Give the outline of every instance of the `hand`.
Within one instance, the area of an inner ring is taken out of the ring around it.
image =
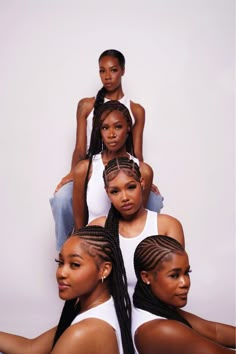
[[[157,195],[161,195],[161,194],[157,186],[153,184],[152,183],[151,191]]]
[[[57,186],[54,193],[56,193],[61,187],[67,183],[71,182],[72,180],[73,182],[73,175],[71,171],[68,175],[64,176],[60,182]]]

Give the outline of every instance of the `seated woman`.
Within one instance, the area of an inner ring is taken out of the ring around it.
[[[139,242],[151,234],[159,234],[167,235],[176,239],[184,246],[184,235],[181,223],[175,218],[169,215],[161,214],[145,209],[143,201],[143,189],[145,189],[145,182],[140,172],[139,166],[132,160],[126,157],[118,157],[109,161],[105,167],[103,175],[106,192],[112,204],[108,217],[104,216],[93,220],[90,224],[105,226],[114,236],[119,242],[121,248],[128,280],[128,288],[131,300],[136,282],[136,278],[133,265],[133,257],[135,249]]]
[[[134,266],[137,279],[137,283],[133,297],[133,302],[136,307],[133,312],[132,324],[135,343],[139,354],[224,354],[233,352],[228,348],[235,348],[236,342],[236,334],[235,327],[229,325],[208,321],[181,309],[187,304],[188,293],[190,288],[190,279],[189,274],[191,271],[188,256],[181,244],[174,239],[167,236],[158,235],[148,237],[137,246],[134,256]]]
[[[65,240],[72,229],[74,225],[72,206],[72,199],[74,168],[80,160],[85,159],[89,147],[93,123],[93,118],[96,114],[97,109],[105,102],[112,100],[117,100],[126,106],[130,113],[132,128],[132,135],[134,143],[134,155],[141,161],[143,161],[142,145],[143,139],[143,132],[145,124],[145,109],[139,104],[134,102],[123,92],[122,79],[125,72],[125,57],[120,51],[113,49],[109,49],[100,54],[98,61],[99,67],[99,74],[103,85],[95,97],[84,98],[79,101],[77,109],[77,115],[76,142],[74,151],[72,156],[71,171],[64,177],[58,185],[54,195],[50,200],[50,202],[55,222],[55,228],[57,244],[57,249],[61,248],[60,240]],[[163,207],[163,198],[160,194],[156,186],[152,186],[153,192],[150,193],[150,197],[148,201],[148,209],[158,211]]]
[[[62,248],[57,260],[58,268],[56,273],[60,298],[66,301],[58,326],[33,339],[29,339],[8,333],[0,332],[0,351],[6,354],[66,354],[89,354],[127,354],[134,353],[131,332],[131,307],[127,289],[126,277],[120,248],[112,236],[101,227],[92,226],[79,230],[67,239]]]
[[[95,117],[91,138],[91,142],[88,154],[89,158],[79,162],[74,171],[73,204],[73,210],[76,229],[82,227],[94,219],[107,214],[110,208],[111,203],[104,188],[103,175],[103,171],[108,161],[116,157],[123,156],[136,161],[140,166],[140,170],[146,184],[146,188],[143,192],[143,201],[145,205],[148,199],[152,184],[153,172],[151,167],[147,164],[143,162],[139,162],[133,155],[132,126],[132,120],[128,109],[118,101],[108,101],[101,106],[98,110]]]

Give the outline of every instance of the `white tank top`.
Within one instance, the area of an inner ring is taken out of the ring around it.
[[[78,314],[72,322],[71,325],[78,323],[83,320],[89,318],[97,318],[102,320],[106,322],[111,326],[114,328],[116,335],[118,343],[119,349],[119,354],[123,354],[123,349],[121,335],[120,328],[115,309],[114,301],[112,297],[110,299],[103,303],[80,314]]]
[[[87,128],[86,132],[87,136],[87,152],[90,144],[91,134],[92,133],[93,117],[94,109],[92,109],[92,110],[88,116],[87,119]],[[128,109],[130,113],[132,121],[132,125],[136,124],[135,123],[135,119],[132,113],[130,105],[130,99],[126,96],[125,95],[118,101],[121,103],[125,105]],[[105,102],[109,101],[109,99],[105,98],[104,102]]]
[[[158,235],[158,213],[148,210],[147,211],[147,215],[145,225],[142,232],[136,236],[131,238],[127,238],[121,235],[119,235],[120,246],[122,253],[126,272],[128,285],[128,291],[132,303],[134,288],[136,284],[137,280],[134,269],[133,260],[135,250],[138,244],[147,237],[154,235]]]
[[[88,219],[88,223],[97,218],[101,216],[107,216],[111,205],[111,202],[107,195],[104,185],[103,176],[104,167],[101,152],[93,157],[92,162],[92,173],[87,186],[87,195]],[[139,165],[139,160],[131,155],[128,156],[132,159]]]

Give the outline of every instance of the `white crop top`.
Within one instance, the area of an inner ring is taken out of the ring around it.
[[[123,349],[121,335],[120,328],[115,309],[114,301],[112,297],[110,299],[103,303],[82,313],[77,315],[70,325],[72,325],[81,321],[88,318],[97,318],[102,320],[106,322],[111,326],[113,327],[116,333],[119,349],[119,354],[123,354]]]
[[[91,134],[92,133],[93,117],[94,109],[92,109],[92,110],[88,116],[87,119],[87,127],[86,131],[87,137],[87,152],[90,144]],[[118,101],[121,103],[125,105],[128,109],[130,113],[132,121],[132,125],[136,124],[135,123],[135,119],[132,113],[130,105],[130,99],[126,96],[125,95]],[[109,99],[105,98],[104,102],[105,102],[109,101]]]
[[[136,236],[131,238],[127,238],[121,235],[119,235],[120,246],[122,253],[125,267],[126,271],[128,286],[128,290],[131,301],[132,302],[133,293],[137,280],[134,269],[133,259],[135,250],[138,244],[147,237],[154,235],[158,235],[158,213],[148,210],[147,211],[147,215],[145,225],[142,232]]]

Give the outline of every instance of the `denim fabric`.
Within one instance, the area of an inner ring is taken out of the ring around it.
[[[73,182],[69,182],[59,189],[50,200],[50,203],[55,223],[56,247],[57,251],[61,251],[60,250],[64,242],[73,229],[74,225],[73,211],[72,204]],[[163,197],[160,195],[156,195],[155,193],[151,192],[149,196],[148,202],[146,208],[152,211],[159,213],[163,206]]]
[[[51,208],[55,223],[56,247],[57,251],[60,251],[61,247],[68,236],[71,232],[74,226],[74,222],[72,204],[73,182],[69,182],[62,186],[54,195],[49,201],[50,201]]]

